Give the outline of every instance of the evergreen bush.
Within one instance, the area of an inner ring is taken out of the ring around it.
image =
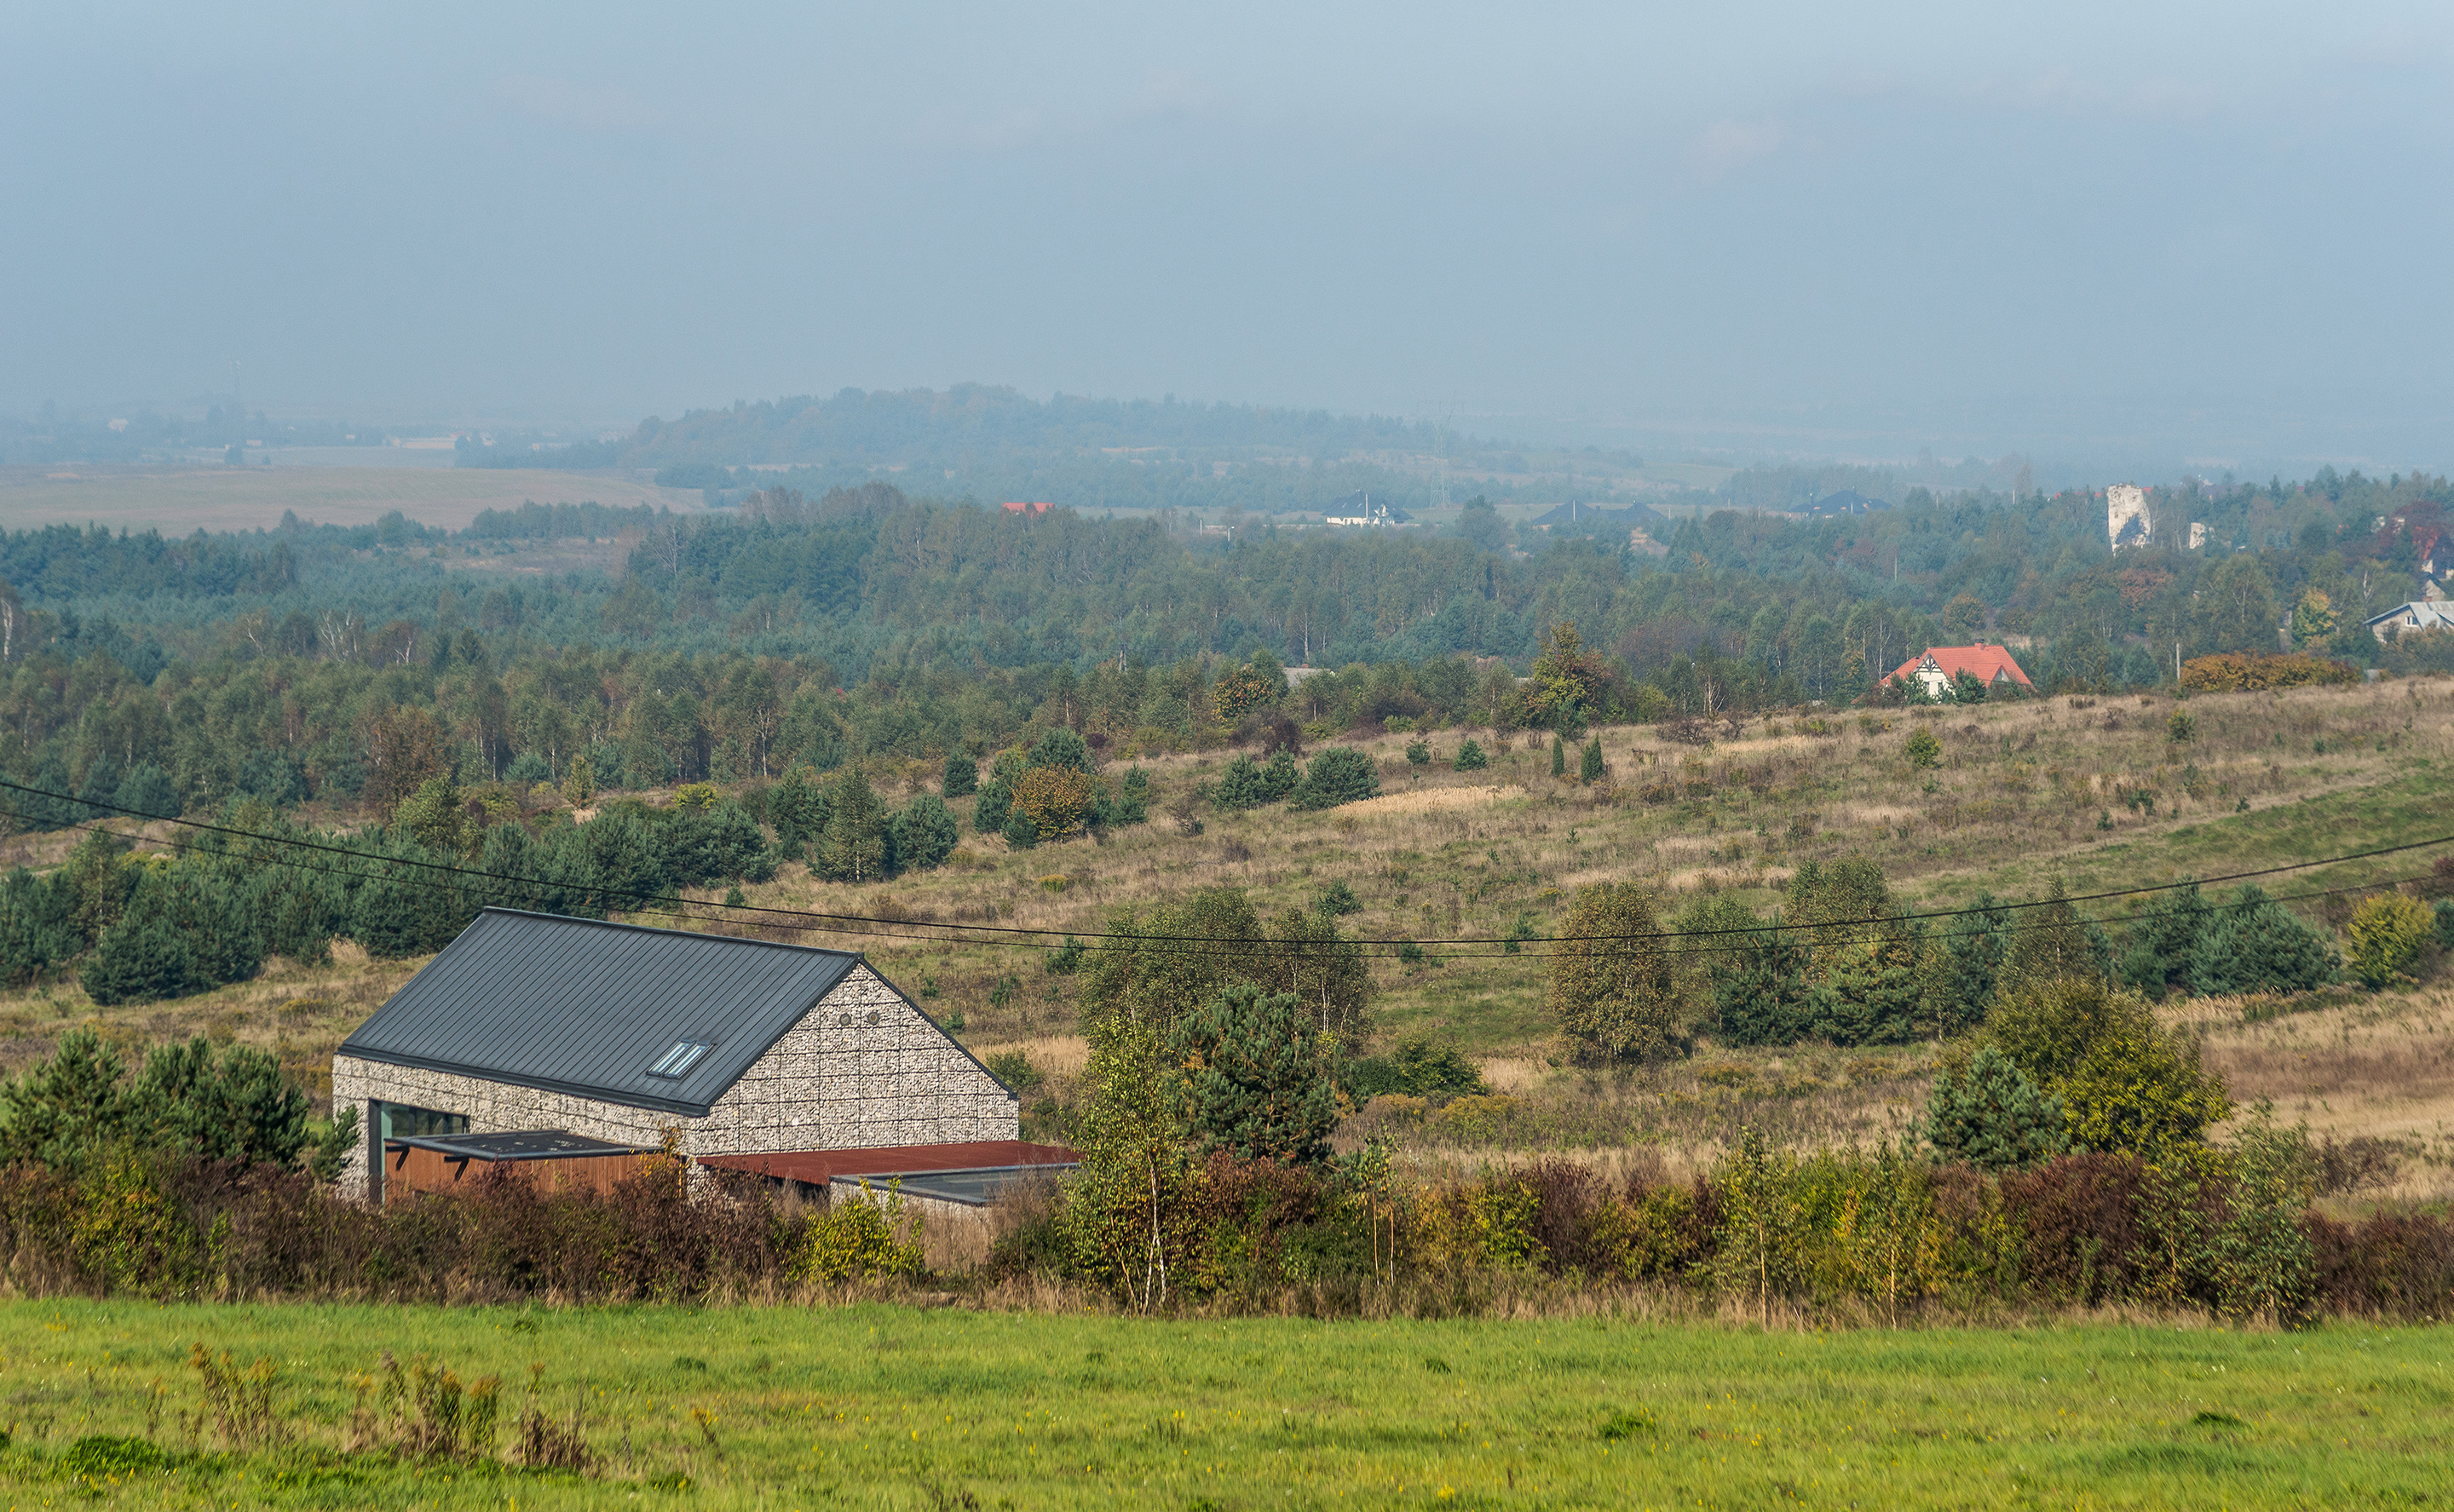
[[[1110,823],[1120,827],[1143,824],[1149,819],[1150,786],[1148,772],[1137,766],[1128,769],[1120,782],[1116,799],[1110,809]]]
[[[1961,1161],[1988,1171],[2026,1170],[2065,1152],[2069,1144],[2061,1101],[2042,1091],[2031,1078],[1994,1045],[1981,1045],[1965,1066],[1956,1071],[1947,1067],[1937,1074],[1924,1114],[1914,1130],[1945,1161]]]
[[[993,781],[979,787],[975,804],[973,818],[976,832],[985,835],[1004,833],[1012,813],[1012,788],[1002,781]]]
[[[176,785],[161,767],[150,762],[139,762],[118,782],[112,801],[119,810],[162,817],[176,817],[184,811]]]
[[[1197,1011],[1178,1020],[1167,1040],[1168,1059],[1177,1065],[1180,1118],[1200,1148],[1224,1150],[1240,1157],[1309,1165],[1328,1157],[1328,1136],[1337,1122],[1334,1078],[1335,1038],[1320,1031],[1307,1004],[1292,993],[1272,993],[1255,983],[1228,985]]]
[[[961,750],[950,750],[945,757],[942,772],[943,797],[950,799],[972,795],[978,787],[978,766],[974,758]]]
[[[1471,771],[1487,769],[1489,763],[1487,754],[1478,742],[1468,738],[1459,746],[1453,760],[1453,769],[1458,771]]]
[[[1299,810],[1317,811],[1378,796],[1380,790],[1378,769],[1367,753],[1354,746],[1337,746],[1317,754],[1291,796],[1290,806]]]
[[[934,869],[941,865],[958,844],[959,831],[952,812],[939,796],[923,792],[894,816],[889,826],[888,865],[893,872]]]

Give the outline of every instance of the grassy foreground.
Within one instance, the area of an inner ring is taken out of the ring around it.
[[[626,1505],[942,1507],[1462,1505],[2262,1507],[2408,1505],[2444,1496],[2454,1438],[2454,1335],[2442,1328],[2254,1333],[2105,1323],[1994,1331],[1794,1333],[1609,1320],[1182,1323],[896,1307],[542,1310],[30,1303],[0,1304],[0,1382],[12,1438],[0,1462],[9,1504],[531,1507]],[[596,1478],[343,1454],[358,1378],[385,1348],[505,1380],[502,1439],[511,1440],[532,1361],[544,1362],[543,1403],[564,1422],[582,1400]],[[186,1354],[197,1343],[273,1366],[272,1411],[288,1444],[245,1456],[183,1442],[203,1397]],[[89,1434],[143,1436],[158,1382],[161,1466],[77,1477],[70,1446]]]

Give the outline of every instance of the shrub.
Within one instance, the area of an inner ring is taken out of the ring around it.
[[[1378,770],[1368,754],[1358,747],[1342,746],[1329,748],[1316,755],[1291,797],[1291,806],[1298,810],[1317,811],[1378,796],[1380,790]]]
[[[976,760],[960,750],[950,750],[945,757],[942,775],[943,796],[949,799],[972,795],[978,788],[978,768]]]
[[[2153,1161],[2201,1142],[2206,1128],[2229,1116],[2231,1104],[2221,1081],[2202,1067],[2195,1044],[2162,1030],[2144,1017],[2127,1020],[2094,1044],[2077,1066],[2052,1088],[2062,1100],[2072,1145],[2076,1148],[2133,1152]]]
[[[1438,1098],[1483,1093],[1486,1089],[1477,1066],[1454,1046],[1418,1037],[1401,1042],[1388,1056],[1358,1059],[1348,1066],[1344,1083],[1354,1102],[1359,1105],[1378,1096],[1394,1095]]]
[[[1339,879],[1332,882],[1319,895],[1316,904],[1316,911],[1329,917],[1340,917],[1360,911],[1364,905],[1346,881]]]
[[[1453,760],[1453,770],[1469,771],[1486,769],[1489,764],[1487,754],[1477,741],[1469,739],[1461,744]]]
[[[2061,1100],[2072,1149],[2136,1153],[2153,1161],[2199,1142],[2205,1128],[2228,1116],[2231,1104],[2221,1082],[2202,1067],[2196,1042],[2162,1030],[2139,994],[2112,988],[2100,979],[2067,978],[2020,988],[1989,1017],[1984,1036],[2044,1090]]]
[[[2428,905],[2399,892],[2369,895],[2359,904],[2345,928],[2351,965],[2363,983],[2372,988],[2382,987],[2410,967],[2433,942],[2437,933],[2437,915]]]
[[[984,1063],[985,1068],[1008,1088],[1017,1093],[1033,1090],[1044,1084],[1046,1077],[1030,1060],[1026,1052],[1018,1048],[991,1054]]]
[[[2031,1172],[2005,1175],[2001,1185],[2004,1208],[2016,1218],[2021,1238],[2022,1271],[2029,1283],[2047,1294],[2085,1304],[2130,1296],[2137,1280],[2136,1260],[2144,1245],[2139,1217],[2146,1182],[2145,1164],[2133,1155],[2091,1152],[2066,1156]]]
[[[1408,743],[1404,749],[1405,758],[1411,766],[1421,767],[1427,766],[1432,759],[1431,749],[1427,742],[1418,737]]]
[[[2190,659],[2182,665],[2179,686],[2193,692],[2259,691],[2306,686],[2346,685],[2357,680],[2360,673],[2347,663],[2301,653],[2225,653]]]
[[[1991,1044],[1981,1046],[1963,1069],[1938,1072],[1924,1115],[1914,1130],[1945,1161],[1961,1161],[1989,1171],[2027,1169],[2062,1154],[2069,1147],[2062,1103],[2044,1092],[2015,1064]]]
[[[1920,728],[1910,735],[1904,748],[1905,755],[1914,769],[1931,769],[1940,766],[1942,747],[1931,729]]]
[[[907,1217],[898,1184],[891,1185],[882,1203],[864,1178],[857,1197],[835,1196],[827,1214],[810,1225],[805,1240],[787,1273],[789,1280],[831,1283],[918,1276],[924,1269],[920,1241],[921,1219],[915,1214]]]
[[[1605,774],[1606,766],[1601,746],[1600,737],[1597,733],[1582,750],[1579,762],[1579,781],[1588,784],[1599,781]]]

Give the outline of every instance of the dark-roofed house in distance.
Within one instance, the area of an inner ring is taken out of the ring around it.
[[[857,954],[763,941],[490,908],[350,1036],[333,1057],[333,1106],[357,1106],[368,1136],[342,1181],[345,1190],[382,1201],[385,1166],[418,1153],[487,1161],[494,1156],[467,1137],[550,1132],[578,1136],[593,1160],[616,1149],[655,1150],[669,1138],[690,1158],[995,1144],[1017,1139],[1017,1098]],[[1010,1164],[1011,1156],[968,1163],[948,1157],[939,1165]]]

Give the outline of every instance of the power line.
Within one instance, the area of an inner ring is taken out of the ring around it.
[[[1147,935],[1130,931],[1084,931],[890,918],[754,905],[725,905],[634,889],[508,874],[453,863],[372,853],[367,849],[147,811],[67,795],[0,778],[1,790],[259,844],[302,849],[528,888],[563,890],[600,900],[627,899],[658,911],[680,913],[692,908],[721,910],[719,922],[736,923],[743,912],[779,920],[817,922],[794,926],[857,936],[950,944],[971,935],[1016,937],[994,942],[1058,951],[1076,944],[1124,941],[1145,949],[1157,945],[1222,945],[1249,951],[1257,943],[1239,936]],[[1560,936],[1522,943],[1547,945],[1700,940],[1732,936],[1755,938],[1803,931],[1861,930],[2151,894],[2275,875],[2454,844],[2451,836],[2218,876],[2067,896],[1821,923],[1777,921],[1708,930]],[[1377,947],[1371,958],[1383,959],[1401,947],[1441,948],[1448,959],[1468,959],[1521,953],[1454,948],[1502,944],[1491,937],[1388,938],[1347,939],[1347,945]],[[300,869],[376,881],[378,875],[286,863]],[[957,931],[955,938],[900,932],[923,928]],[[2290,896],[2316,897],[2359,888],[2354,886]],[[1306,942],[1266,942],[1302,950]],[[1706,953],[1689,945],[1672,954]],[[69,827],[91,828],[87,823],[74,822]],[[1959,938],[1958,931],[1929,938]]]

